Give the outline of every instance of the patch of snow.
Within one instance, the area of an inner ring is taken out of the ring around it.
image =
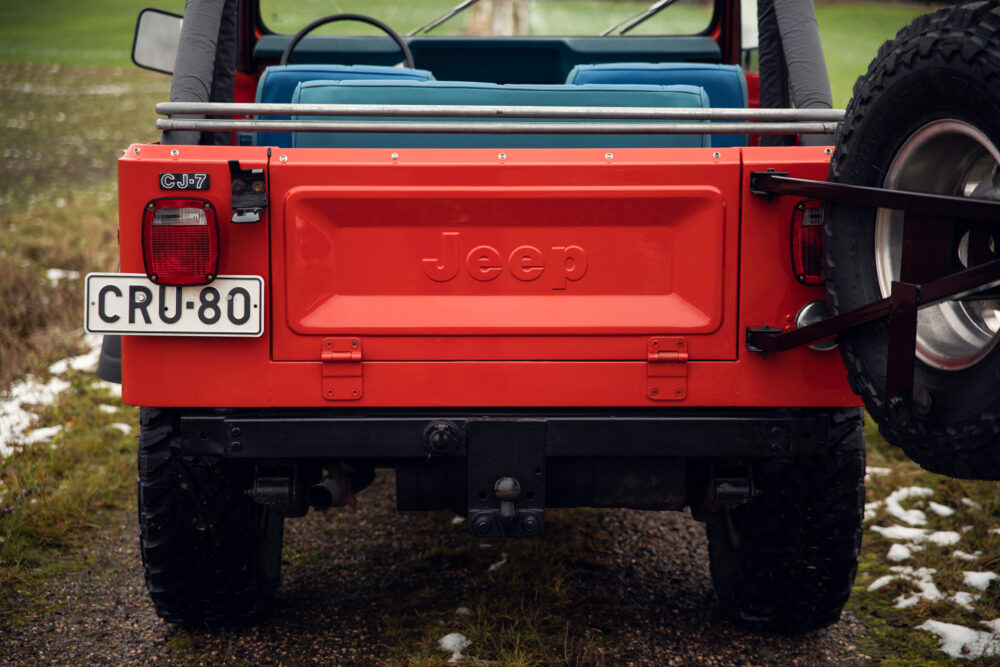
[[[895,540],[909,540],[917,542],[923,541],[927,536],[929,531],[925,529],[893,525],[888,527],[878,526],[871,526],[870,529],[888,539]]]
[[[507,553],[501,551],[501,559],[496,562],[491,564],[488,568],[488,572],[492,572],[497,570],[503,566],[507,563],[508,557]]]
[[[97,389],[103,388],[107,390],[109,394],[120,399],[122,396],[122,385],[101,380],[99,380],[91,384],[91,387]]]
[[[60,424],[55,426],[45,427],[35,429],[21,440],[26,444],[35,444],[41,442],[46,442],[52,439],[55,435],[61,431],[63,427]]]
[[[990,534],[996,534],[1000,535],[1000,529],[996,528],[992,528],[988,530]]]
[[[471,641],[461,633],[454,632],[446,635],[440,639],[438,645],[441,650],[452,654],[448,661],[450,663],[456,663],[464,657],[462,651],[471,645]]]
[[[903,595],[897,596],[895,608],[907,608],[913,606],[922,600],[927,600],[931,601],[943,599],[944,597],[934,582],[932,576],[937,570],[930,568],[921,568],[915,569],[908,566],[894,566],[889,569],[898,575],[899,580],[907,582],[917,587],[918,591],[909,596]]]
[[[916,509],[905,510],[901,503],[906,500],[917,498],[924,498],[934,494],[934,490],[924,487],[905,487],[894,490],[884,501],[886,510],[899,520],[909,524],[918,526],[927,524],[926,514],[922,510]]]
[[[952,515],[956,512],[954,509],[948,506],[931,501],[929,501],[928,506],[936,515],[943,517],[947,517]]]
[[[869,481],[872,477],[879,476],[883,476],[889,474],[892,468],[884,467],[866,466],[865,473],[865,481]]]
[[[983,552],[978,550],[972,554],[965,552],[961,550],[955,550],[952,555],[952,557],[958,559],[968,561],[972,561],[977,560],[981,556]]]
[[[119,408],[115,406],[106,404],[100,404],[98,407],[99,411],[106,414],[114,414],[119,412]],[[459,522],[463,521],[460,517],[456,517],[459,521]]]
[[[962,504],[963,504],[972,509],[980,510],[984,509],[981,504],[967,497],[963,497],[961,500]]]
[[[459,606],[461,607],[456,608],[455,613],[457,615],[464,616],[468,616],[472,613],[469,608],[464,606]]]
[[[80,278],[80,273],[77,271],[54,268],[51,268],[46,271],[46,278],[52,287],[56,287],[60,281],[67,280],[76,280]],[[63,202],[63,206],[65,206],[65,200],[59,200]]]
[[[122,423],[113,423],[109,425],[109,428],[114,428],[120,431],[125,435],[130,434],[132,430],[132,426],[128,424]]]
[[[874,581],[867,589],[869,592],[877,590],[894,581],[899,577],[892,575],[883,575]]]
[[[964,584],[981,591],[985,591],[989,587],[991,582],[999,577],[995,572],[983,572],[967,571],[963,573],[963,580]]]
[[[937,634],[942,642],[940,649],[950,657],[954,659],[964,658],[969,659],[1000,655],[1000,618],[993,621],[982,622],[992,629],[988,632],[976,630],[962,626],[933,620],[928,620],[915,628]]]
[[[969,611],[973,611],[972,603],[978,600],[980,596],[965,591],[961,591],[954,594],[947,599]]]
[[[870,503],[866,503],[864,507],[864,520],[865,522],[873,520],[877,517],[877,511],[882,505],[882,501],[875,501]]]
[[[451,523],[454,525],[462,524],[466,522],[466,519],[460,516],[456,516],[452,518]]]
[[[960,541],[961,537],[956,531],[936,531],[927,536],[927,540],[939,546],[950,546],[956,544]]]
[[[54,377],[44,384],[29,375],[23,380],[16,382],[11,386],[9,399],[0,401],[0,458],[6,458],[13,450],[13,446],[34,423],[37,416],[26,408],[32,405],[51,405],[59,394],[69,388],[70,384],[58,377]]]
[[[887,556],[887,560],[894,562],[902,561],[911,558],[912,553],[909,547],[896,543],[891,546]]]
[[[81,371],[93,371],[96,369],[100,355],[100,347],[99,344],[87,353],[82,355],[61,360],[52,364],[49,368],[49,372],[54,375],[63,375],[70,369]]]
[[[896,525],[886,527],[880,526],[871,526],[870,529],[888,539],[895,540],[905,540],[917,544],[926,540],[940,546],[949,546],[958,543],[961,538],[958,532],[952,531],[936,531],[932,532],[927,529],[909,527]]]

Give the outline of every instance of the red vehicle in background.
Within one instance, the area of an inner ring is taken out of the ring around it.
[[[189,1],[185,19],[146,10],[139,19],[134,57],[139,64],[173,72],[171,102],[158,105],[163,141],[129,147],[119,164],[121,272],[87,276],[87,329],[107,335],[101,373],[122,382],[124,400],[143,407],[139,451],[139,511],[147,584],[159,615],[178,623],[224,624],[266,615],[277,588],[284,518],[344,504],[373,480],[376,468],[394,468],[399,510],[455,510],[477,536],[542,536],[545,508],[582,506],[682,510],[707,523],[713,577],[724,614],[752,628],[803,631],[836,622],[854,579],[862,531],[864,460],[860,394],[886,436],[931,470],[968,477],[1000,479],[997,427],[1000,312],[994,230],[1000,207],[1000,9],[984,4],[948,9],[917,20],[881,49],[846,112],[833,110],[811,2],[760,2],[760,76],[743,68],[758,59],[742,45],[741,7],[735,0],[661,2],[595,37],[438,35],[486,21],[540,31],[546,5],[467,2],[403,37],[378,19],[351,13],[318,18],[294,35],[274,30],[285,18],[265,0]],[[341,21],[370,24],[386,35],[317,34],[317,27]],[[653,22],[674,15],[677,34],[659,34]]]

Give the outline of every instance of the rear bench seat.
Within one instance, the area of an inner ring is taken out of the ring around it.
[[[434,78],[430,71],[409,68],[367,65],[302,64],[298,65],[272,66],[265,69],[258,83],[255,102],[260,103],[290,103],[298,85],[305,81],[377,80],[375,81],[398,80],[426,81]],[[282,133],[270,133],[265,137],[259,137],[257,142],[280,147],[292,147],[292,133]],[[288,119],[288,116],[276,116],[269,119]]]
[[[293,96],[293,103],[316,104],[371,104],[472,105],[593,106],[597,107],[636,106],[670,108],[685,107],[708,108],[709,98],[701,87],[686,85],[503,85],[473,82],[431,81],[341,81],[337,82],[309,81],[300,83]],[[470,148],[693,147],[710,146],[708,135],[630,134],[503,134],[298,132],[293,135],[293,147]],[[422,118],[407,118],[414,121],[442,119]],[[493,117],[481,120],[498,120]]]
[[[748,108],[748,95],[745,75],[739,66],[729,65],[673,62],[659,63],[645,63],[637,62],[578,65],[568,75],[566,84],[614,84],[631,85],[642,84],[671,85],[682,84],[702,86],[708,95],[713,108]],[[712,147],[746,146],[748,138],[744,135],[714,135],[711,141]]]

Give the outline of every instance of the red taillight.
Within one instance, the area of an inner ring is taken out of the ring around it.
[[[823,251],[823,212],[822,203],[818,201],[803,201],[796,206],[793,214],[791,242],[793,268],[796,278],[804,284],[819,285],[823,283],[822,271]]]
[[[180,199],[170,198],[150,201],[145,208],[143,219],[143,258],[147,276],[155,283],[167,285],[196,285],[210,283],[217,274],[219,261],[218,238],[219,233],[216,212],[209,202],[198,199]]]

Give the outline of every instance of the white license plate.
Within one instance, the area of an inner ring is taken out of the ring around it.
[[[86,332],[115,334],[260,337],[263,332],[263,279],[258,276],[219,276],[209,285],[179,287],[158,285],[149,280],[145,274],[93,273],[86,276]]]

